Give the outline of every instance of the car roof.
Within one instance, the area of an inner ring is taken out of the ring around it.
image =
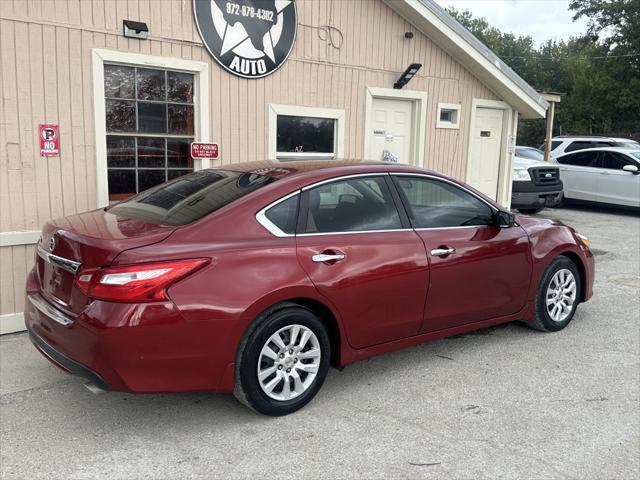
[[[621,153],[640,152],[640,147],[597,147],[593,148],[574,150],[570,152],[564,152],[561,156],[566,156],[571,154],[583,152],[604,151],[617,152]]]
[[[270,196],[274,200],[297,189],[303,188],[309,185],[340,177],[363,174],[408,173],[421,174],[439,178],[457,184],[478,196],[498,210],[502,208],[497,202],[471,186],[449,176],[433,170],[404,164],[377,161],[355,160],[297,160],[293,161],[262,161],[237,163],[222,165],[210,170],[224,170],[270,176],[279,180],[270,184],[269,188],[261,189],[256,193]]]
[[[287,178],[317,178],[330,178],[334,176],[363,173],[388,172],[405,172],[426,173],[447,178],[446,176],[432,170],[410,166],[411,165],[377,161],[355,160],[298,160],[281,162],[268,160],[266,161],[245,162],[222,165],[214,169],[228,170],[247,173],[253,173],[282,179]]]
[[[592,136],[586,135],[588,136],[556,136],[552,138],[552,142],[554,140],[585,140],[587,141],[592,140],[604,140],[620,142],[635,142],[635,140],[628,138],[602,136],[593,135]]]

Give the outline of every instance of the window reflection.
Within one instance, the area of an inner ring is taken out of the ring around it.
[[[189,146],[195,133],[193,97],[194,75],[190,73],[122,65],[104,64],[105,118],[107,134],[107,163],[110,200],[119,200],[161,183],[184,175],[192,171],[193,165]]]

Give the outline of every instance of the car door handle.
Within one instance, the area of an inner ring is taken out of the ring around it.
[[[317,263],[334,262],[340,261],[345,259],[345,255],[343,254],[317,254],[312,256],[312,261]]]
[[[451,247],[443,247],[439,248],[433,249],[430,252],[432,256],[445,256],[451,254],[455,252],[455,248]]]

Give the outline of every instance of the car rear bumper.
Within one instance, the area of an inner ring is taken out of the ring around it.
[[[36,333],[32,329],[27,322],[27,328],[31,341],[38,351],[55,365],[70,374],[79,376],[87,380],[97,387],[103,390],[108,390],[109,388],[106,382],[94,371],[82,364],[72,359],[58,351],[50,345],[41,337]]]
[[[93,301],[77,317],[61,311],[41,294],[34,276],[29,275],[24,317],[31,341],[39,352],[62,370],[86,379],[100,389],[141,393],[203,391],[233,391],[233,383],[228,381],[228,370],[234,361],[233,349],[219,347],[218,342],[228,345],[225,332],[216,331],[215,322],[187,322],[172,302],[149,304],[124,304]]]

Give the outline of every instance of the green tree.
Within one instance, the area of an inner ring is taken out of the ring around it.
[[[595,40],[600,40],[602,45],[606,46],[612,55],[625,55],[631,58],[630,62],[639,72],[640,62],[640,0],[570,0],[569,8],[575,12],[574,20],[584,17],[588,18],[588,30],[587,34]]]
[[[582,36],[564,41],[548,40],[537,47],[530,36],[518,36],[502,32],[488,23],[486,19],[474,17],[469,11],[447,10],[454,17],[526,81],[539,91],[552,91],[563,93],[562,102],[557,106],[553,133],[628,134],[640,133],[640,76],[638,68],[640,59],[640,0],[571,0],[571,7],[576,13],[575,19],[586,15],[589,19],[589,30]],[[517,140],[519,144],[538,146],[545,140],[545,120],[521,121]]]

